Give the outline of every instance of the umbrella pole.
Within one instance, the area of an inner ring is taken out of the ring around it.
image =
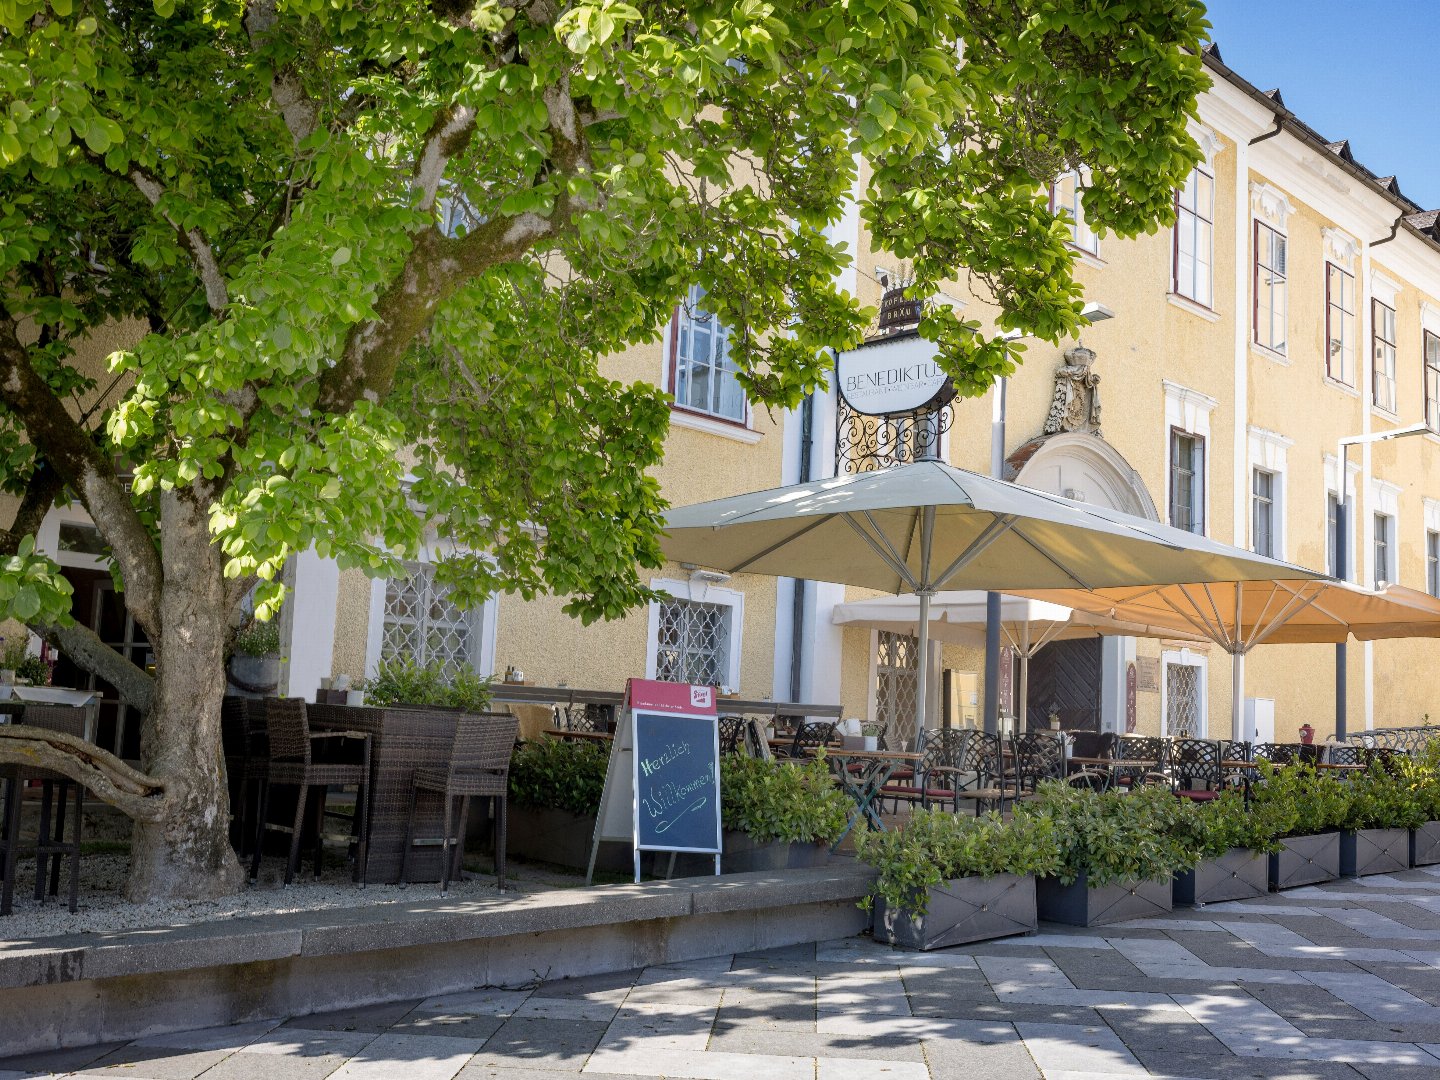
[[[1022,651],[1020,658],[1019,685],[1018,690],[1019,695],[1017,715],[1017,723],[1016,734],[1021,734],[1027,731],[1028,693],[1028,668],[1030,657],[1028,651]]]
[[[1232,652],[1232,739],[1236,741],[1245,741],[1244,707],[1244,677],[1245,653],[1238,649]]]
[[[926,702],[928,694],[928,678],[929,622],[932,590],[926,588],[919,591],[919,617],[917,639],[917,695],[915,719],[916,723],[915,745],[917,753],[923,749],[926,725]]]

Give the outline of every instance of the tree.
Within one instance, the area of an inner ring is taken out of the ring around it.
[[[0,613],[16,616],[145,709],[141,771],[87,745],[20,725],[0,731],[0,761],[35,761],[78,778],[136,820],[129,894],[135,897],[224,894],[241,880],[228,846],[219,723],[224,651],[236,607],[248,593],[264,619],[282,602],[281,567],[306,546],[375,575],[392,571],[432,526],[463,550],[437,572],[468,603],[497,590],[564,593],[575,617],[610,618],[648,598],[638,568],[657,566],[661,500],[652,477],[669,416],[660,390],[603,378],[598,358],[657,334],[692,283],[727,326],[744,390],[763,406],[790,407],[827,378],[827,347],[856,343],[870,314],[833,284],[849,254],[824,237],[855,186],[875,243],[914,265],[917,294],[964,272],[998,300],[1001,326],[1055,341],[1083,325],[1063,223],[1048,211],[1043,185],[1082,161],[1095,178],[1084,199],[1089,220],[1125,236],[1170,220],[1173,193],[1198,156],[1185,127],[1201,87],[1202,8],[1190,0],[1081,0],[642,3],[613,0],[386,0],[361,6],[342,0],[12,0],[0,17],[0,481],[16,501],[0,570]],[[32,541],[46,510],[72,497],[84,505],[107,542],[126,605],[156,647],[155,677],[131,667],[68,617],[68,585]],[[923,323],[962,393],[977,394],[1017,362],[1019,348],[937,309]],[[127,335],[105,373],[87,359],[104,327]]]

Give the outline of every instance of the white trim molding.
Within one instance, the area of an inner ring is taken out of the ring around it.
[[[473,643],[470,650],[470,663],[478,675],[485,676],[494,674],[497,642],[498,596],[492,595],[480,607],[470,609],[466,614],[472,621]],[[368,616],[365,673],[367,678],[375,674],[381,659],[386,597],[387,577],[372,578]],[[442,561],[458,549],[451,540],[437,538],[431,533],[416,559],[406,561],[424,564]]]
[[[1287,449],[1295,444],[1293,440],[1278,433],[1251,425],[1247,431],[1247,474],[1244,478],[1245,501],[1252,507],[1244,526],[1252,551],[1255,545],[1253,503],[1253,474],[1256,468],[1274,474],[1274,482],[1271,496],[1274,539],[1273,556],[1282,560],[1288,560],[1288,486]]]
[[[1252,210],[1257,218],[1263,218],[1282,233],[1286,231],[1288,216],[1296,211],[1286,193],[1267,182],[1252,180],[1249,186]]]
[[[1421,314],[1422,328],[1436,334],[1440,334],[1440,308],[1428,301],[1421,301]]]
[[[730,639],[728,647],[726,683],[720,688],[722,692],[738,692],[741,686],[741,671],[745,594],[741,591],[718,586],[697,573],[686,580],[655,578],[649,583],[653,589],[678,599],[727,607],[731,609],[730,626]],[[655,679],[658,662],[658,632],[659,604],[652,601],[648,606],[645,678]]]
[[[1369,278],[1369,289],[1371,297],[1393,309],[1397,308],[1397,298],[1403,286],[1399,283],[1372,266]]]
[[[1175,426],[1208,439],[1210,434],[1209,417],[1219,403],[1217,398],[1162,378],[1162,386],[1165,394],[1166,418],[1167,427]]]
[[[672,407],[670,411],[670,427],[675,428],[682,428],[694,430],[748,444],[753,444],[762,440],[763,434],[752,427],[716,419],[689,411],[681,407]]]
[[[1212,128],[1201,122],[1192,118],[1187,125],[1189,134],[1194,138],[1201,150],[1205,166],[1213,171],[1215,158],[1226,149],[1226,143]]]
[[[1432,531],[1440,532],[1440,500],[1424,496],[1423,501],[1424,526],[1427,532]]]
[[[1371,476],[1367,484],[1366,500],[1372,512],[1398,517],[1399,511],[1399,499],[1402,489],[1399,485]]]
[[[1359,249],[1358,241],[1351,235],[1337,228],[1326,226],[1321,229],[1324,242],[1325,259],[1353,273],[1355,259]]]
[[[1199,720],[1198,730],[1192,732],[1192,738],[1208,738],[1209,707],[1208,690],[1208,657],[1203,653],[1193,651],[1187,647],[1179,650],[1167,650],[1162,652],[1160,669],[1160,732],[1162,737],[1170,736],[1168,709],[1169,701],[1167,668],[1172,665],[1199,668],[1198,692],[1199,696],[1198,708]]]

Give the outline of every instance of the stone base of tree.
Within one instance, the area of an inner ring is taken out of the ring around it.
[[[1033,932],[1038,928],[1035,878],[1001,873],[990,878],[966,877],[950,880],[929,889],[927,909],[924,915],[916,915],[913,910],[892,908],[882,898],[876,897],[874,913],[874,937],[894,945],[922,951]]]
[[[1174,878],[1173,899],[1175,904],[1200,904],[1251,898],[1263,895],[1268,891],[1267,861],[1263,853],[1246,848],[1233,848],[1220,857],[1203,861],[1192,870],[1177,873]]]
[[[1406,829],[1365,829],[1352,831],[1343,831],[1339,834],[1340,876],[1353,877],[1403,871],[1410,867],[1409,854],[1410,832]]]
[[[1129,881],[1094,887],[1087,886],[1087,876],[1082,874],[1073,885],[1064,885],[1056,878],[1041,878],[1037,880],[1037,906],[1039,919],[1079,926],[1095,926],[1160,915],[1172,911],[1172,881]]]
[[[1282,847],[1280,851],[1269,856],[1269,878],[1271,888],[1278,890],[1335,880],[1340,874],[1340,833],[1333,832],[1309,836],[1289,837],[1281,841]]]
[[[1432,865],[1440,863],[1440,821],[1430,821],[1415,829],[1410,830],[1410,841],[1409,862],[1412,867]]]

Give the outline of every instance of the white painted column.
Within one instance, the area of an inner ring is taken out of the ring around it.
[[[1234,256],[1234,355],[1233,506],[1232,543],[1238,547],[1247,547],[1250,482],[1248,463],[1248,396],[1250,337],[1251,328],[1249,287],[1251,275],[1250,237],[1254,230],[1251,224],[1248,154],[1248,142],[1242,137],[1235,140],[1236,150]]]
[[[1360,308],[1357,321],[1358,337],[1356,344],[1357,363],[1360,367],[1361,432],[1368,435],[1372,429],[1373,373],[1373,345],[1371,335],[1372,309],[1372,284],[1370,245],[1362,232],[1358,245],[1359,259],[1357,294]],[[1362,490],[1368,495],[1363,507],[1364,563],[1367,573],[1362,583],[1369,587],[1375,583],[1377,569],[1374,565],[1374,508],[1369,499],[1372,465],[1371,444],[1367,443],[1361,446],[1361,478],[1356,491]],[[1365,730],[1374,728],[1374,643],[1366,641],[1363,646],[1363,713]],[[1392,542],[1398,544],[1398,536]]]
[[[320,558],[312,548],[295,555],[293,592],[283,608],[288,614],[288,640],[282,642],[282,655],[288,662],[282,664],[281,694],[313,700],[321,679],[331,675],[337,608],[339,569],[335,560]]]

